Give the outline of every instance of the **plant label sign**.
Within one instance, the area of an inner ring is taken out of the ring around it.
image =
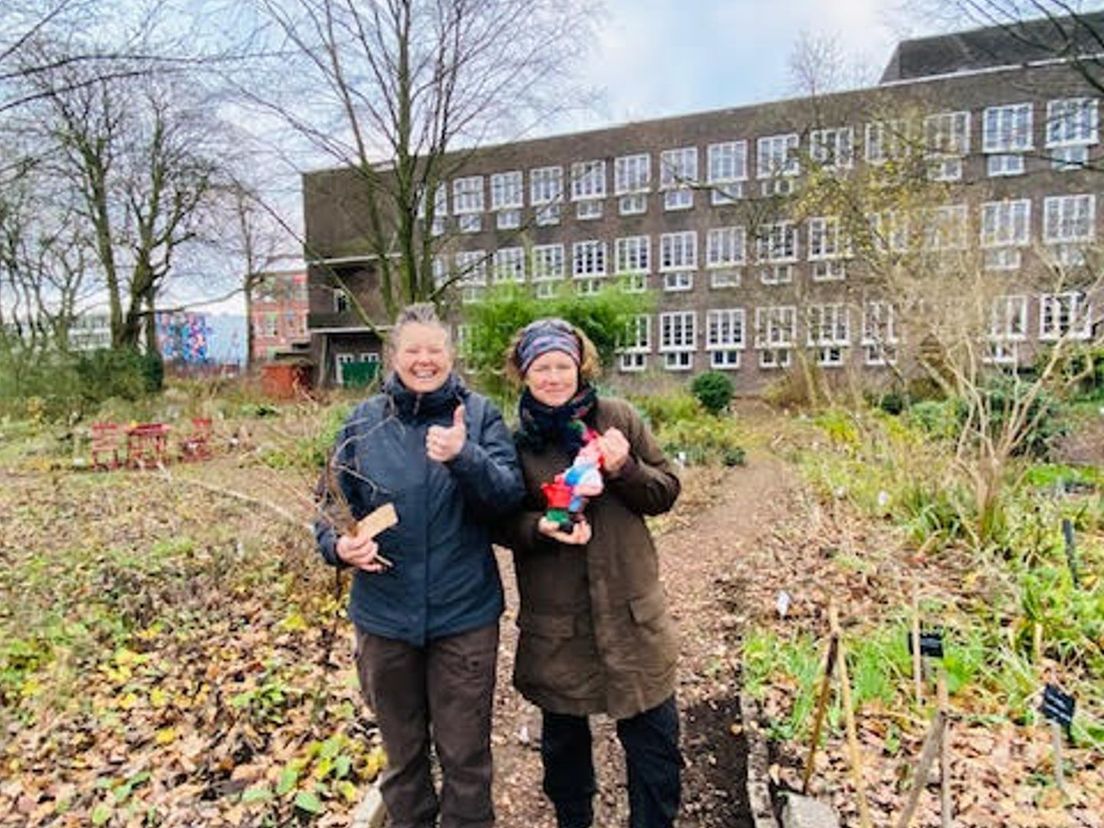
[[[944,653],[943,644],[943,632],[942,628],[934,628],[929,630],[921,630],[919,637],[919,647],[921,656],[937,658],[943,658]],[[909,653],[912,654],[914,650],[913,636],[910,632],[907,637]]]
[[[1075,709],[1075,698],[1070,694],[1064,692],[1057,686],[1049,683],[1045,686],[1040,709],[1045,718],[1064,728],[1069,736]]]

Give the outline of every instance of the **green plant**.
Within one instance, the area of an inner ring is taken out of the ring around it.
[[[633,397],[632,402],[640,411],[653,430],[659,430],[672,423],[701,417],[704,412],[701,404],[697,398],[684,392],[643,397]]]
[[[743,443],[745,436],[732,419],[704,414],[695,417],[671,422],[658,430],[657,437],[668,457],[681,457],[691,465],[720,464],[730,466],[743,464],[745,457]]]
[[[728,375],[719,371],[706,371],[696,376],[691,385],[691,391],[706,410],[712,414],[718,415],[726,410],[733,396],[733,384]]]

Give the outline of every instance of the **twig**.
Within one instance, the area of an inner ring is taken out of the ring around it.
[[[942,741],[942,735],[944,731],[944,715],[941,711],[937,710],[925,739],[919,760],[915,770],[913,786],[904,810],[895,828],[906,828],[910,823],[918,803],[920,794],[926,785],[932,764],[935,759]]]
[[[833,630],[830,634],[824,661],[824,668],[813,726],[810,744],[803,775],[802,794],[807,795],[822,726],[826,710],[832,675],[835,669],[835,664],[838,654],[838,644],[839,640],[837,635]],[[833,612],[833,604],[829,598],[829,614]]]
[[[912,654],[915,701],[918,708],[922,703],[923,696],[922,679],[922,657],[920,649],[920,629],[919,586],[914,579],[912,599],[913,605],[911,634],[912,638]]]
[[[860,823],[861,828],[871,828],[871,823],[868,805],[865,793],[855,717],[852,702],[851,691],[846,663],[846,656],[840,631],[838,615],[834,604],[828,607],[832,634],[838,639],[836,664],[839,675],[851,764],[851,770],[858,800]]]
[[[950,789],[950,726],[948,694],[944,669],[940,666],[937,679],[937,689],[938,711],[942,718],[942,727],[940,737],[940,806],[941,828],[952,828],[953,808]]]

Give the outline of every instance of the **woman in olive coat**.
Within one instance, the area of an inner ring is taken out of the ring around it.
[[[622,400],[598,396],[591,384],[598,365],[595,347],[583,333],[561,319],[541,319],[520,331],[508,354],[506,371],[524,384],[516,438],[527,494],[523,510],[512,519],[506,540],[513,550],[520,598],[519,639],[513,680],[520,692],[542,710],[543,787],[555,807],[559,828],[585,828],[592,823],[595,786],[588,715],[604,713],[617,720],[617,732],[626,755],[632,828],[669,828],[679,807],[681,756],[678,746],[678,716],[674,699],[677,641],[659,578],[657,552],[643,518],[670,510],[681,488],[673,467],[634,408]],[[605,490],[588,502],[582,517],[568,533],[546,517],[541,487],[570,465],[587,435],[598,442]]]

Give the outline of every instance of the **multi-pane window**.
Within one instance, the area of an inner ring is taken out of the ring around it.
[[[966,204],[948,205],[930,208],[924,211],[924,248],[931,251],[959,250],[966,246],[967,211]]]
[[[970,143],[969,133],[970,127],[970,113],[966,111],[937,113],[926,117],[924,121],[924,132],[925,148],[929,161],[929,176],[934,180],[959,180],[962,176],[962,158],[969,153]]]
[[[1098,142],[1098,100],[1091,98],[1070,98],[1047,101],[1046,148],[1056,169],[1075,169],[1085,165],[1088,160],[1088,148]]]
[[[755,314],[755,346],[759,351],[759,365],[763,368],[780,368],[788,366],[791,360],[791,351],[796,340],[796,329],[797,309],[793,306],[768,306],[757,308]]]
[[[745,228],[741,226],[728,226],[708,229],[707,235],[707,268],[716,269],[728,268],[745,264],[746,260],[746,237]]]
[[[986,352],[983,358],[988,363],[1003,365],[1015,365],[1018,361],[1018,343],[1026,339],[1027,327],[1028,300],[1026,296],[1002,296],[994,298],[991,310],[989,333],[986,344]]]
[[[867,365],[882,365],[896,363],[896,346],[898,341],[896,327],[896,312],[894,306],[887,301],[875,300],[866,302],[863,309],[862,336],[861,341],[865,351],[865,361]]]
[[[602,200],[606,195],[606,172],[604,159],[572,163],[571,172],[572,200],[576,203],[576,217],[580,219],[591,219],[600,218],[602,214]]]
[[[536,224],[541,225],[553,225],[559,223],[561,206],[564,198],[563,169],[559,165],[532,169],[530,173],[530,202],[536,209]]]
[[[636,316],[629,324],[624,340],[619,344],[619,367],[621,371],[629,372],[642,371],[647,367],[647,356],[651,347],[651,317],[645,314]]]
[[[1030,198],[990,202],[986,202],[981,205],[981,221],[980,242],[984,252],[986,268],[992,270],[1009,270],[1018,268],[1021,263],[1021,251],[1017,249],[1029,244],[1030,212],[1031,205]]]
[[[882,164],[889,160],[899,160],[907,156],[909,141],[909,134],[907,124],[903,119],[868,123],[865,127],[865,155],[867,163],[874,164]]]
[[[497,250],[493,256],[493,267],[494,279],[495,283],[508,282],[516,282],[521,283],[525,281],[525,252],[523,247],[511,247]]]
[[[660,159],[660,185],[664,193],[664,210],[689,209],[693,204],[693,191],[690,187],[698,181],[698,152],[695,146],[662,151]]]
[[[664,356],[664,367],[668,370],[690,370],[693,366],[693,353],[696,348],[696,313],[692,311],[673,311],[659,314],[660,336],[659,350]]]
[[[446,259],[442,256],[435,256],[432,261],[432,269],[434,286],[439,288],[445,285],[450,276]]]
[[[616,273],[621,274],[649,273],[650,269],[650,236],[642,236],[624,237],[616,239]]]
[[[676,232],[660,234],[660,252],[659,269],[664,275],[664,289],[673,291],[693,289],[693,272],[697,267],[697,233],[693,231]]]
[[[1090,241],[1094,236],[1095,195],[1091,194],[1070,195],[1046,197],[1044,201],[1044,243],[1065,243]]]
[[[760,269],[760,281],[765,284],[779,284],[791,282],[793,278],[793,270],[792,263],[797,261],[798,253],[796,224],[791,221],[760,224],[756,241],[758,261],[766,266]]]
[[[839,217],[813,217],[808,222],[808,258],[811,263],[811,275],[814,280],[822,281],[844,279],[846,274],[843,258],[849,253],[841,234]]]
[[[910,226],[908,213],[903,210],[887,210],[870,215],[869,219],[873,246],[880,252],[903,252],[908,250],[910,238]]]
[[[647,202],[647,194],[650,188],[650,156],[646,153],[617,157],[614,166],[614,194],[618,196],[619,212],[623,215],[640,214],[646,212]]]
[[[747,178],[747,142],[741,140],[711,144],[707,147],[707,182],[711,188],[711,202],[715,205],[728,204],[744,196],[743,183]]]
[[[1024,170],[1024,153],[1033,147],[1032,134],[1033,108],[1031,103],[1019,103],[985,108],[983,116],[983,151],[987,156],[987,167],[989,176],[1022,174]]]
[[[740,367],[740,353],[745,347],[745,310],[741,308],[726,308],[707,310],[706,326],[707,334],[706,349],[710,356],[710,367],[716,369],[735,369]]]
[[[453,182],[453,212],[458,218],[458,224],[460,232],[467,233],[479,232],[481,228],[481,214],[484,210],[484,185],[482,176],[471,176],[457,179]]]
[[[578,278],[600,277],[606,275],[606,242],[597,240],[590,240],[573,243],[573,277]]]
[[[430,231],[432,236],[439,236],[445,233],[448,214],[448,201],[447,197],[448,189],[447,184],[441,183],[435,189],[433,203],[433,217]],[[419,216],[425,216],[424,198],[419,202]]]
[[[561,243],[548,245],[537,245],[532,248],[532,277],[535,287],[536,295],[540,298],[546,298],[552,296],[556,290],[553,283],[564,278],[564,247]]]
[[[838,170],[851,168],[853,164],[853,156],[854,136],[852,127],[840,127],[836,128],[813,130],[810,135],[810,154],[813,160],[824,168],[829,168]]]
[[[799,136],[795,133],[761,137],[757,141],[757,153],[756,170],[757,178],[762,179],[761,192],[765,195],[789,193],[792,189],[790,181],[786,179],[799,175],[800,165],[798,156]]]
[[[475,251],[461,251],[456,254],[456,266],[459,277],[459,283],[462,289],[462,302],[469,302],[478,301],[487,282],[486,266],[487,258],[484,251],[479,250]]]
[[[521,209],[523,205],[523,179],[521,171],[511,171],[509,172],[492,174],[490,178],[491,200],[491,210],[496,213],[496,221],[498,229],[511,229],[520,227],[521,215]]]
[[[834,367],[843,365],[850,342],[850,316],[848,306],[842,303],[809,305],[807,309],[807,344],[816,350],[817,362],[823,366]]]
[[[1078,339],[1088,339],[1091,335],[1091,318],[1090,309],[1084,293],[1075,291],[1040,295],[1039,302],[1040,340],[1053,341],[1063,338]]]

